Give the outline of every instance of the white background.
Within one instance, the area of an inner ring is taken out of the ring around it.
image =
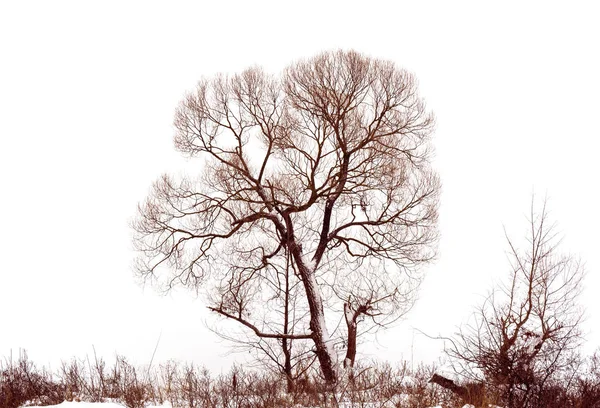
[[[541,200],[547,195],[551,216],[564,236],[563,250],[581,255],[589,270],[582,304],[587,308],[587,353],[600,346],[598,174],[600,68],[598,11],[593,2],[408,2],[402,1],[284,2],[18,1],[0,1],[0,357],[25,348],[37,363],[57,366],[61,360],[92,353],[92,345],[101,356],[112,357],[116,351],[140,364],[148,363],[160,335],[156,360],[178,359],[203,364],[218,373],[245,356],[224,356],[228,349],[203,323],[212,321],[203,304],[186,291],[163,297],[136,284],[131,268],[133,253],[129,224],[152,182],[162,173],[195,172],[201,164],[181,158],[172,147],[172,116],[179,99],[202,77],[258,65],[275,74],[296,59],[339,48],[354,49],[374,57],[392,60],[417,75],[421,94],[437,118],[435,166],[443,179],[440,226],[441,238],[438,261],[430,267],[417,304],[406,320],[362,347],[363,357],[433,361],[440,357],[441,344],[421,335],[415,328],[433,335],[450,335],[507,269],[505,231],[517,238],[524,234],[532,192]]]

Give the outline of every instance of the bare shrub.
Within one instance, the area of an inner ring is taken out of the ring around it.
[[[80,393],[71,392],[74,400],[89,401],[93,398],[118,402],[128,407],[137,407],[168,401],[175,408],[281,408],[285,407],[378,408],[421,408],[440,405],[445,408],[463,407],[464,401],[447,389],[428,381],[438,369],[434,366],[420,365],[413,370],[406,363],[393,367],[386,363],[359,364],[354,367],[355,376],[341,381],[334,392],[323,383],[321,374],[316,369],[303,375],[293,392],[288,393],[284,374],[265,371],[247,371],[235,366],[229,373],[213,378],[206,369],[190,364],[182,364],[172,361],[147,369],[134,368],[125,358],[119,356],[111,367],[103,370],[104,385],[95,386],[98,376],[92,381],[90,370],[98,371],[84,359],[73,359],[61,367],[59,381],[52,381],[52,376],[43,370],[36,370],[34,365],[21,357],[18,363],[4,364],[1,371],[1,408],[15,408],[28,404],[58,404],[65,399],[67,387]],[[574,377],[571,386],[564,382],[548,383],[536,408],[592,408],[597,406],[600,387],[597,355],[581,368],[582,377]],[[497,402],[487,392],[479,397],[480,408]],[[474,392],[482,389],[467,383],[458,384]],[[105,394],[98,397],[88,391],[94,389],[105,389]]]
[[[184,366],[179,382],[179,386],[181,399],[185,401],[190,408],[199,407],[212,407],[216,405],[216,401],[212,394],[211,389],[213,384],[209,372],[204,368],[200,368],[192,364]]]
[[[126,358],[122,356],[117,356],[113,369],[108,378],[109,388],[113,391],[109,393],[120,400],[129,408],[143,408],[144,404],[149,400],[148,396],[151,386],[146,382],[142,376],[138,375],[136,368],[128,362]]]
[[[431,384],[430,380],[437,368],[435,365],[430,365],[419,364],[415,370],[411,373],[410,378],[407,380],[402,388],[403,392],[406,396],[405,401],[401,407],[414,408],[434,406],[438,405],[447,406],[454,406],[457,400],[454,395],[446,390]]]
[[[576,401],[575,407],[580,408],[595,408],[600,407],[600,348],[587,361],[587,366],[582,374],[579,375],[575,382],[574,400]]]
[[[0,363],[0,407],[7,408],[16,408],[28,402],[43,405],[58,404],[64,400],[64,389],[53,380],[53,375],[44,369],[38,369],[33,362],[29,360],[26,351],[20,350],[18,361],[13,361],[12,355]]]
[[[571,256],[560,254],[554,226],[549,223],[545,205],[537,215],[532,202],[529,224],[529,231],[523,251],[507,237],[510,250],[511,268],[508,281],[499,289],[492,292],[473,316],[473,322],[459,331],[453,338],[449,339],[446,351],[454,363],[458,373],[470,380],[484,383],[502,396],[502,405],[508,408],[538,407],[558,398],[561,381],[579,364],[577,351],[582,341],[579,325],[584,313],[576,301],[582,289],[584,270],[580,262]]]

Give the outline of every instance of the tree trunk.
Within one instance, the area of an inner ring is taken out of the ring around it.
[[[331,386],[335,385],[338,381],[337,362],[337,356],[330,342],[329,334],[326,326],[322,300],[320,290],[316,281],[313,268],[309,268],[302,259],[301,253],[298,247],[294,247],[292,251],[294,255],[306,294],[310,313],[310,327],[313,340],[315,345],[316,353],[323,375],[327,384]]]
[[[331,345],[328,331],[325,322],[321,295],[315,279],[314,272],[311,271],[306,278],[302,277],[308,301],[311,316],[310,323],[310,327],[315,345],[317,357],[327,385],[334,385],[338,382],[337,361],[337,356]]]
[[[292,255],[305,290],[310,314],[310,323],[309,325],[315,346],[315,351],[324,377],[326,382],[329,386],[334,386],[338,383],[337,356],[330,342],[330,337],[326,326],[321,292],[315,277],[315,264],[310,265],[304,258],[302,251],[302,246],[295,241],[293,230],[293,226],[290,217],[287,213],[284,217],[287,231],[286,243],[291,255]]]
[[[284,355],[284,373],[286,377],[287,385],[287,392],[290,393],[294,391],[294,384],[292,372],[291,353],[291,346],[292,340],[284,338],[282,341],[282,347]]]
[[[344,362],[344,368],[348,368],[351,369],[354,365],[356,356],[357,348],[357,324],[353,320],[348,326],[347,348],[346,352],[346,356]]]
[[[353,368],[355,362],[357,346],[357,324],[354,320],[350,323],[347,322],[348,330],[346,356],[345,356],[343,364],[347,377],[351,383],[354,383],[354,372]]]
[[[462,386],[455,383],[454,381],[437,374],[434,374],[429,382],[437,384],[451,391],[459,396],[464,404],[471,404],[478,408],[483,406],[485,394],[483,384],[472,384],[469,386]]]
[[[357,348],[357,322],[359,314],[352,312],[351,307],[349,301],[344,304],[344,315],[347,326],[347,343],[346,356],[344,360],[344,368],[351,371],[354,365],[356,356]]]
[[[282,347],[284,355],[284,371],[286,378],[287,388],[287,392],[291,393],[295,391],[294,381],[292,373],[292,346],[293,344],[292,339],[282,338]],[[289,277],[289,267],[286,269],[285,282],[284,327],[284,334],[289,334],[289,313],[290,315],[289,304],[290,301],[289,296],[290,292]]]

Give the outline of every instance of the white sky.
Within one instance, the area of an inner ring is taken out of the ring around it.
[[[117,351],[138,363],[147,363],[162,331],[156,360],[174,358],[204,364],[217,372],[242,356],[222,356],[229,349],[203,324],[207,317],[204,305],[185,292],[163,298],[135,283],[131,268],[133,254],[129,223],[152,183],[163,172],[195,171],[200,164],[180,158],[172,146],[172,117],[179,99],[200,77],[260,65],[275,73],[297,58],[340,47],[391,60],[415,73],[420,83],[420,92],[437,118],[435,165],[443,181],[439,262],[429,268],[420,299],[407,320],[362,349],[369,355],[394,361],[403,358],[436,360],[441,346],[413,331],[414,327],[432,334],[451,334],[507,268],[503,224],[517,238],[523,235],[532,192],[548,196],[551,215],[565,236],[563,248],[584,258],[589,272],[583,302],[587,310],[587,352],[600,346],[599,249],[600,218],[598,212],[600,74],[598,9],[593,2],[455,2],[442,1],[338,2],[253,2],[15,1],[0,1],[0,357],[24,347],[37,363],[57,365],[60,360],[92,353],[93,344],[100,355],[111,356]]]

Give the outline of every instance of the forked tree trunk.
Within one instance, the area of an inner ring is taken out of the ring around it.
[[[352,376],[352,369],[355,362],[357,350],[357,339],[359,318],[363,315],[368,313],[370,306],[370,302],[356,304],[353,308],[349,298],[348,301],[344,303],[344,316],[347,327],[347,345],[346,356],[344,360],[344,368],[350,370],[350,376]]]

